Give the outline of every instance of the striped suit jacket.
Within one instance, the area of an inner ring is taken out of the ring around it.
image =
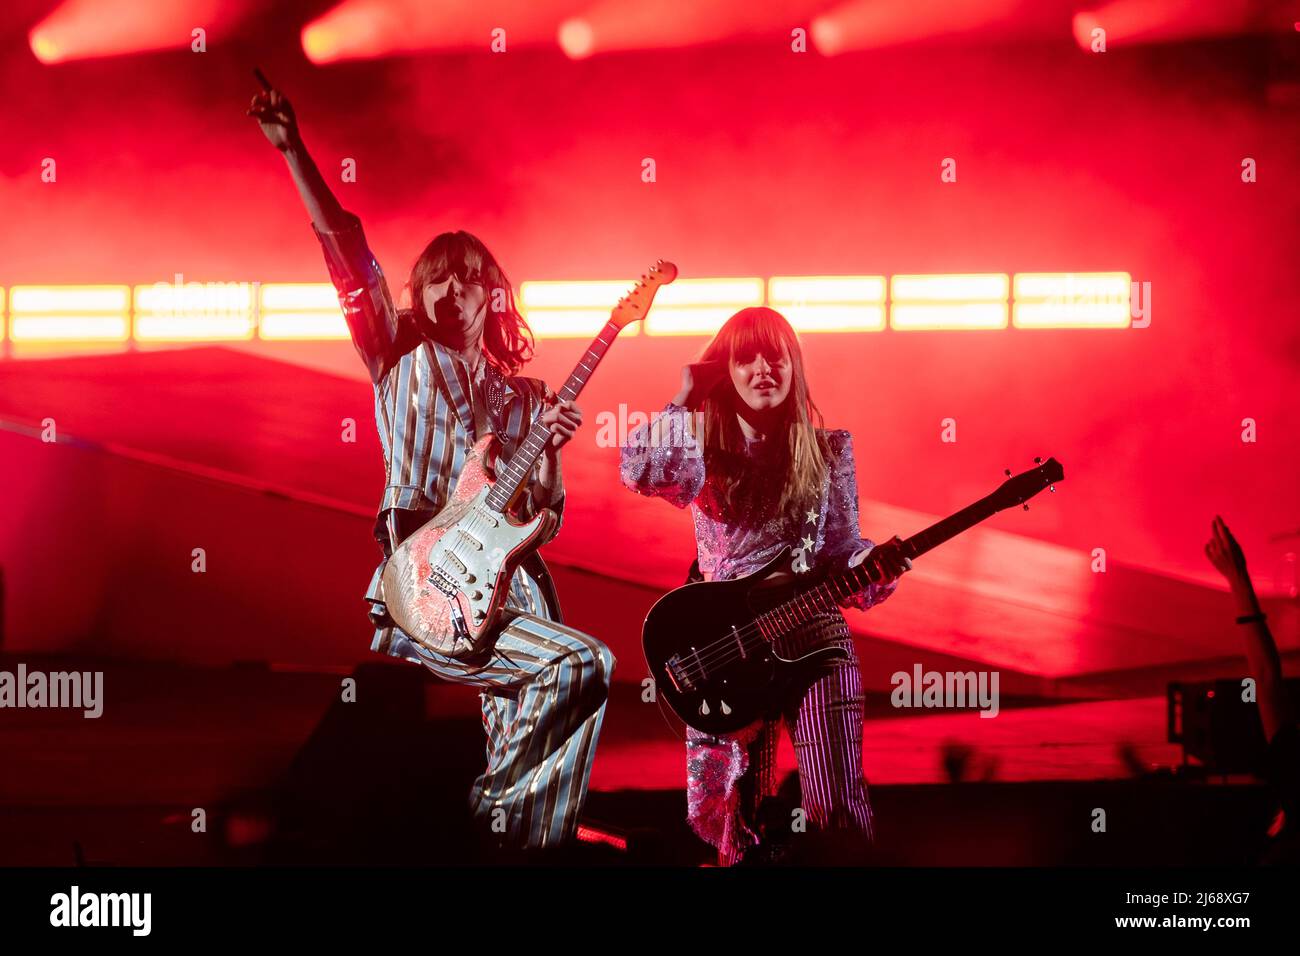
[[[489,426],[503,444],[502,460],[508,460],[542,411],[549,388],[538,379],[505,376],[485,361],[482,394],[477,397],[466,366],[444,347],[422,333],[412,310],[396,309],[382,271],[367,244],[360,220],[347,212],[345,227],[332,232],[314,226],[354,344],[370,372],[374,390],[376,422],[385,457],[386,477],[374,531],[384,553],[365,595],[376,629],[371,650],[420,662],[422,656],[386,614],[381,575],[396,545],[441,508],[456,485],[470,449],[478,438],[473,401],[486,401]],[[541,555],[536,555],[516,572],[511,588],[512,604],[554,620],[561,616]],[[563,496],[552,506],[563,521]],[[531,513],[531,504],[525,495],[525,514]]]

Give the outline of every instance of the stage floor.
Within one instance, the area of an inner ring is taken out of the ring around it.
[[[277,671],[258,664],[218,669],[23,655],[27,669],[103,671],[104,715],[89,720],[76,710],[8,709],[0,726],[0,864],[71,865],[75,857],[113,864],[260,862],[259,848],[276,827],[272,820],[315,820],[280,859],[326,863],[342,851],[330,841],[349,828],[381,826],[358,837],[374,854],[417,853],[384,827],[406,833],[417,810],[456,832],[469,784],[482,765],[484,746],[475,692],[435,682],[414,665],[380,662],[348,673]],[[1206,800],[1249,802],[1250,818],[1240,832],[1261,832],[1258,789],[1181,783],[1160,772],[1180,763],[1179,749],[1165,742],[1164,700],[1150,697],[1066,704],[1005,700],[996,719],[974,713],[898,717],[883,694],[868,699],[864,759],[874,805],[890,808],[895,845],[909,862],[1051,862],[1062,823],[1098,801],[1156,803],[1175,792],[1184,817]],[[590,815],[620,830],[659,833],[669,862],[704,862],[708,849],[685,828],[684,745],[655,705],[641,702],[637,686],[616,683],[593,771]],[[931,826],[937,814],[956,826],[970,814],[969,826],[1001,831],[995,850],[972,843],[955,857],[950,836],[940,840]],[[196,807],[210,815],[212,835],[196,841],[190,827]],[[341,681],[356,678],[357,704],[339,703]],[[795,765],[788,738],[778,750],[782,776]],[[21,658],[0,654],[0,669],[14,671]],[[437,855],[446,845],[436,841],[419,851]],[[1059,853],[1093,852],[1084,841]],[[1141,846],[1129,840],[1123,852],[1140,855]]]
[[[8,769],[0,796],[5,803],[67,802],[95,792],[106,803],[152,802],[170,790],[209,795],[231,780],[253,779],[287,761],[326,716],[345,674],[270,670],[262,666],[211,669],[73,658],[0,655],[0,666],[13,672],[21,659],[30,670],[103,670],[106,702],[103,717],[87,720],[78,712],[44,709],[9,710],[0,724],[0,747]],[[869,781],[885,784],[949,783],[954,765],[965,767],[962,779],[1012,782],[1116,779],[1176,765],[1181,759],[1179,747],[1166,742],[1164,697],[1152,697],[1068,703],[1028,699],[1004,700],[996,718],[980,717],[977,711],[933,712],[894,709],[884,693],[868,694],[863,759]],[[615,683],[592,776],[593,790],[680,789],[684,780],[682,726],[653,703],[643,703],[639,685]],[[421,679],[418,666],[382,662],[377,671],[422,685],[424,716],[431,724],[477,721],[479,699],[474,690]],[[796,768],[789,737],[783,732],[777,758],[782,771]]]

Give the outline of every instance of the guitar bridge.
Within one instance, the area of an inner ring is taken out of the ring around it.
[[[449,598],[454,598],[459,591],[459,587],[456,581],[450,577],[449,573],[440,567],[435,566],[431,568],[428,582]]]

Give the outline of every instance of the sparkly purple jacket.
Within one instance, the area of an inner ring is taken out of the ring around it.
[[[832,454],[816,513],[788,514],[764,521],[747,514],[730,523],[722,518],[717,496],[706,473],[703,450],[689,426],[690,413],[685,407],[669,402],[664,410],[657,443],[653,439],[649,423],[630,434],[621,450],[620,472],[623,483],[638,494],[661,497],[680,508],[690,506],[694,522],[700,569],[708,580],[729,580],[762,568],[786,545],[796,546],[806,524],[815,520],[815,533],[812,537],[812,564],[844,570],[852,554],[875,545],[860,534],[856,477],[851,434],[845,429],[824,432]],[[898,579],[886,585],[873,585],[844,601],[843,605],[866,609],[886,599],[897,587]],[[748,440],[747,453],[756,464],[762,464],[764,441]]]

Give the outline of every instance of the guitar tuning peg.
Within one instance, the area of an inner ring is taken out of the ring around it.
[[[1041,456],[1035,456],[1033,460],[1035,464],[1041,464],[1042,461]]]
[[[1004,474],[1008,477],[1010,477],[1012,473],[1011,472],[1009,468],[1004,468]]]
[[[1055,490],[1054,485],[1049,485],[1049,492],[1053,494]]]

